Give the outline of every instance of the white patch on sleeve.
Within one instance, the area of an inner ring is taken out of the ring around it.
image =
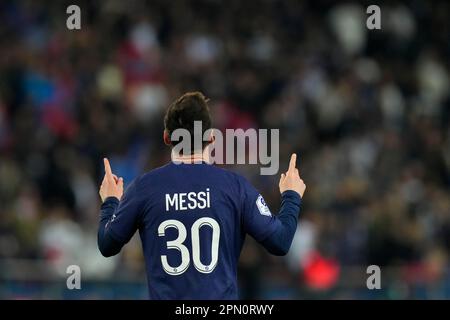
[[[272,215],[269,208],[261,195],[259,195],[256,201],[256,204],[261,215],[269,216],[271,217]]]

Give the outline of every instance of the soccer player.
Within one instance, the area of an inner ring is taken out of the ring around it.
[[[296,154],[292,154],[287,172],[280,175],[279,187],[281,198],[281,208],[278,215],[272,215],[262,196],[246,179],[237,174],[217,167],[207,162],[203,150],[193,150],[190,157],[172,154],[172,162],[135,178],[123,195],[123,179],[115,176],[112,172],[108,159],[104,159],[105,174],[99,193],[103,202],[98,233],[98,247],[105,257],[116,255],[138,230],[141,238],[145,259],[150,299],[238,299],[237,266],[239,257],[246,235],[250,235],[274,255],[285,255],[289,249],[296,230],[301,201],[306,187],[299,175],[296,165]],[[171,133],[178,128],[185,128],[193,134],[194,121],[201,121],[204,132],[212,126],[207,101],[201,92],[185,93],[169,106],[164,121],[165,128],[163,137],[166,144],[173,146],[177,143],[170,141]],[[201,145],[203,149],[215,139],[211,139]]]

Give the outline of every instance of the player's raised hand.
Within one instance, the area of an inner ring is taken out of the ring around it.
[[[290,160],[289,167],[287,172],[281,174],[279,185],[280,193],[282,193],[287,190],[292,190],[297,192],[302,198],[305,191],[306,186],[302,179],[300,178],[298,169],[296,167],[296,157],[297,157],[295,153],[293,153]]]
[[[112,173],[111,167],[108,159],[104,158],[105,173],[99,192],[101,198],[103,203],[108,197],[115,197],[120,200],[123,194],[123,177],[118,178],[117,176]]]

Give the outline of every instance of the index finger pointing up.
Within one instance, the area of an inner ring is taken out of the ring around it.
[[[112,178],[113,174],[112,173],[111,167],[108,159],[106,158],[102,159],[104,160],[105,174],[110,177]]]
[[[297,159],[296,153],[293,153],[290,160],[288,172],[293,173],[294,173],[296,166],[296,157]]]

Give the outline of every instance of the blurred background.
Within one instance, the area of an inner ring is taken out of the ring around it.
[[[163,114],[170,101],[187,90],[201,90],[210,98],[215,128],[280,128],[280,161],[283,171],[291,152],[298,152],[301,174],[308,187],[300,222],[290,253],[285,258],[271,257],[249,238],[240,259],[239,276],[242,298],[287,299],[412,299],[450,298],[450,29],[450,3],[424,0],[378,2],[381,8],[381,30],[366,29],[366,9],[373,1],[354,2],[275,0],[241,1],[237,0],[153,1],[17,1],[0,1],[0,299],[143,299],[148,298],[140,240],[136,235],[117,257],[106,259],[98,252],[96,238],[100,203],[97,190],[103,176],[102,157],[109,156],[114,171],[129,182],[139,174],[168,162],[170,150],[162,144]],[[279,209],[278,176],[260,176],[258,165],[224,166],[245,175],[262,193],[274,213]],[[82,272],[81,290],[66,289],[66,267],[79,264]],[[366,289],[366,268],[373,263],[381,267],[381,290]],[[66,29],[66,7],[77,3],[81,9],[81,30]]]

